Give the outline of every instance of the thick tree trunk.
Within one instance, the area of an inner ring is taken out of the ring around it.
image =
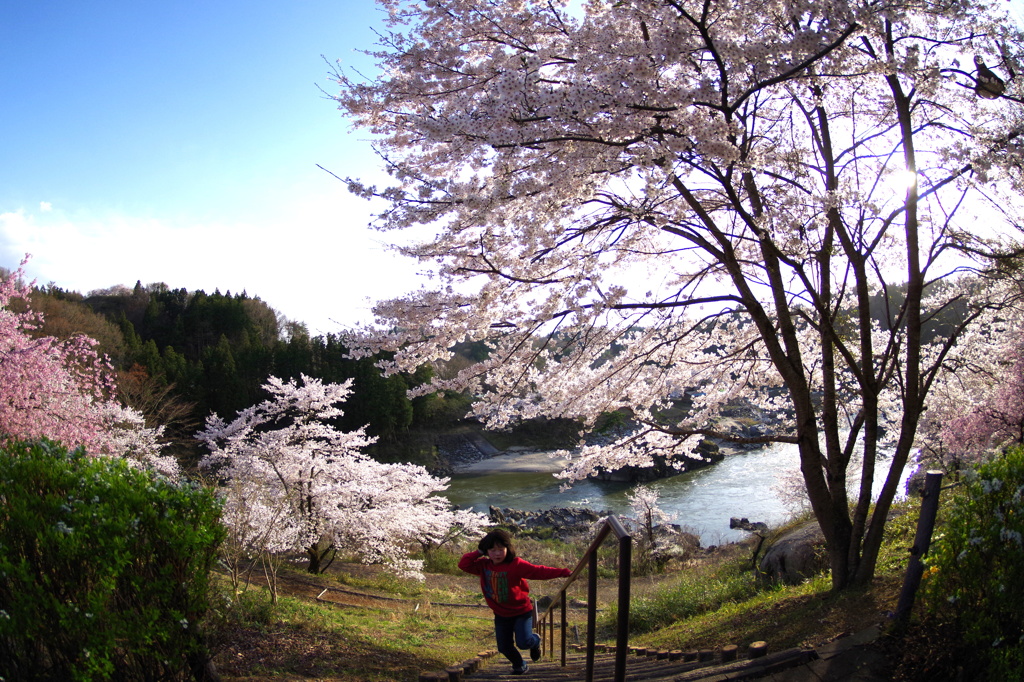
[[[324,536],[316,543],[306,548],[306,553],[309,560],[307,571],[312,574],[322,574],[333,561],[336,547],[329,537]]]

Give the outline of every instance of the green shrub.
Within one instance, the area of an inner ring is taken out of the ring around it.
[[[72,451],[46,440],[29,443],[10,442],[0,445],[0,679],[13,680],[174,680],[186,677],[192,667],[203,666],[208,659],[200,627],[208,605],[209,575],[223,531],[219,523],[219,505],[210,492],[189,484],[176,484],[156,475],[129,467],[123,460],[88,457],[82,449]]]
[[[461,575],[462,571],[458,567],[458,561],[461,555],[458,555],[447,547],[437,547],[428,552],[423,554],[424,567],[423,568],[424,572],[436,574]]]
[[[962,486],[953,500],[940,536],[935,540],[927,559],[928,566],[923,593],[933,615],[955,622],[968,649],[978,654],[975,679],[1024,679],[1024,448],[1018,447],[968,473]]]
[[[262,590],[254,590],[236,594],[229,605],[219,610],[220,621],[212,625],[211,629],[231,631],[237,628],[248,628],[257,629],[266,627],[274,623],[277,606],[272,601],[269,592]]]

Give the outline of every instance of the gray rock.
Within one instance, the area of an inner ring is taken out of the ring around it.
[[[505,528],[514,533],[534,531],[551,528],[557,538],[565,540],[574,535],[587,534],[598,520],[612,513],[608,511],[600,512],[585,508],[574,507],[564,508],[556,508],[540,511],[531,511],[489,506],[489,515],[491,523]]]
[[[732,517],[730,519],[730,529],[739,529],[751,532],[765,532],[769,529],[765,522],[751,522],[745,517],[742,518]]]
[[[788,584],[796,584],[826,568],[828,564],[823,550],[825,541],[818,524],[813,520],[784,533],[774,540],[765,552],[758,566],[760,577],[771,582],[782,582]]]

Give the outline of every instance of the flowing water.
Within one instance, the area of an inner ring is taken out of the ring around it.
[[[700,535],[704,547],[739,540],[747,536],[747,532],[729,529],[730,517],[746,517],[752,522],[761,521],[771,524],[782,522],[792,514],[793,508],[784,502],[786,489],[793,490],[795,482],[800,482],[797,446],[778,444],[757,450],[728,455],[723,461],[700,470],[648,483],[661,494],[657,505],[671,517],[672,521]],[[454,504],[486,513],[491,506],[531,510],[541,510],[557,507],[581,506],[631,517],[627,496],[632,484],[588,480],[576,484],[564,492],[560,492],[561,480],[548,473],[499,472],[483,474],[455,474],[445,494]],[[888,460],[878,462],[874,488],[876,495],[887,472]],[[851,472],[859,470],[856,462],[851,465]]]

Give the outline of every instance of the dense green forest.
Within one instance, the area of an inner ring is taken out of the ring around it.
[[[367,432],[380,438],[373,454],[380,459],[429,458],[429,443],[416,434],[447,427],[464,415],[469,400],[463,395],[434,394],[414,399],[407,398],[407,390],[431,379],[433,368],[425,366],[414,373],[383,377],[374,365],[380,358],[349,359],[343,341],[334,335],[310,337],[304,324],[288,320],[256,296],[175,289],[161,283],[144,286],[139,281],[133,289],[117,286],[83,295],[51,285],[35,290],[31,307],[44,314],[44,323],[35,333],[63,338],[79,332],[95,338],[117,372],[121,400],[144,413],[150,425],[164,424],[177,455],[186,457],[197,452],[192,436],[212,412],[226,418],[264,398],[261,386],[271,374],[288,380],[304,375],[335,383],[353,379],[353,395],[344,406],[338,427],[350,431],[365,425]]]

